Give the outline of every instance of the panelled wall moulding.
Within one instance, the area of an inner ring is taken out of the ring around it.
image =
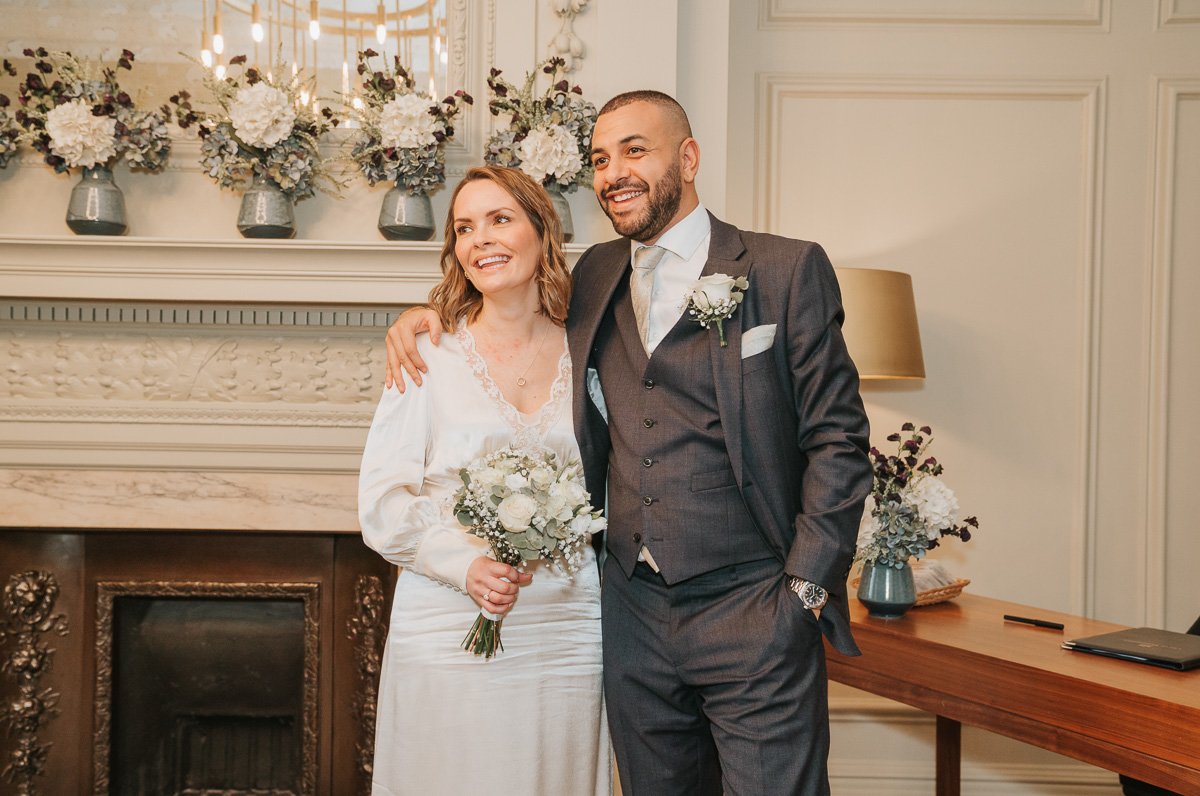
[[[1078,234],[1080,245],[1077,304],[1079,308],[1078,349],[1082,358],[1078,365],[1078,448],[1075,452],[1073,519],[1069,530],[1072,550],[1069,576],[1072,612],[1090,614],[1095,601],[1095,547],[1099,374],[1100,282],[1099,241],[1101,233],[1100,198],[1103,194],[1104,111],[1107,80],[991,80],[908,77],[833,77],[761,72],[756,97],[756,180],[754,217],[756,228],[777,233],[784,232],[779,211],[784,186],[779,165],[785,162],[786,131],[782,129],[784,104],[790,101],[855,99],[867,101],[900,99],[967,100],[1017,100],[1067,102],[1079,107],[1079,152],[1083,177],[1079,190],[1083,211]]]
[[[849,25],[933,25],[1070,27],[1108,31],[1111,0],[970,0],[906,0],[902,2],[880,2],[876,0],[759,0],[759,26],[762,30],[807,28],[814,24]],[[1160,0],[1165,3],[1183,0]]]

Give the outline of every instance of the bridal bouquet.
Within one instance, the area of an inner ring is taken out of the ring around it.
[[[898,445],[897,454],[886,456],[874,447],[870,451],[873,465],[873,486],[860,527],[856,560],[901,569],[910,558],[921,559],[927,550],[937,546],[941,537],[953,535],[967,542],[979,524],[974,515],[959,521],[959,504],[954,494],[939,478],[943,471],[942,465],[932,456],[922,459],[931,441],[932,431],[927,425],[916,430],[913,423],[905,423],[901,429],[908,437],[895,432],[886,438]]]
[[[544,94],[534,94],[537,73],[528,73],[521,90],[501,77],[501,70],[492,68],[487,81],[492,97],[488,106],[492,115],[511,114],[510,126],[494,133],[487,143],[484,159],[488,164],[519,168],[548,189],[556,187],[563,192],[573,191],[578,185],[590,183],[592,170],[587,153],[597,113],[593,104],[584,100],[579,86],[571,86],[566,79],[555,80],[565,65],[563,59],[555,57],[546,61],[540,69],[554,81]]]
[[[461,90],[439,101],[415,90],[415,78],[402,65],[398,56],[393,56],[394,66],[372,71],[367,61],[379,54],[368,49],[359,53],[357,71],[364,77],[361,107],[357,103],[350,105],[349,112],[361,127],[350,155],[371,185],[384,181],[393,182],[413,195],[429,193],[445,182],[444,144],[454,137],[454,122],[464,105],[473,104],[473,98]]]
[[[130,95],[119,87],[116,69],[81,60],[68,52],[50,52],[42,47],[24,50],[24,55],[36,59],[33,70],[19,85],[20,109],[14,114],[33,148],[43,154],[45,162],[61,173],[75,167],[110,167],[116,159],[123,157],[131,168],[156,173],[165,167],[170,148],[170,138],[166,125],[167,111],[142,111],[137,109]],[[123,49],[116,68],[131,70],[135,54]]]
[[[20,135],[20,128],[14,116],[9,113],[8,108],[11,102],[8,96],[0,93],[0,169],[4,168],[17,151]],[[18,72],[6,58],[3,62],[3,73],[15,77]]]
[[[519,567],[529,561],[545,560],[569,573],[577,571],[591,536],[606,528],[606,520],[589,503],[590,496],[582,485],[582,471],[577,462],[560,467],[553,452],[533,452],[509,447],[480,458],[459,471],[463,485],[455,494],[454,513],[469,533],[487,540],[496,561]],[[462,648],[489,659],[504,648],[500,640],[501,618],[482,610],[463,642]]]
[[[181,91],[171,97],[177,123],[184,129],[196,124],[201,142],[201,164],[207,174],[223,188],[242,190],[248,188],[255,177],[266,178],[294,202],[314,196],[317,189],[333,194],[340,185],[329,172],[330,160],[321,158],[317,140],[337,123],[327,107],[319,113],[310,107],[307,86],[284,64],[276,64],[272,72],[265,75],[257,68],[245,68],[246,56],[240,55],[230,59],[229,65],[242,67],[242,74],[221,79],[206,69],[204,83],[216,108],[209,111],[194,109],[189,92]]]

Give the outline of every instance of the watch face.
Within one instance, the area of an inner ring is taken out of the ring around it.
[[[804,605],[809,608],[816,608],[823,607],[827,600],[827,591],[823,588],[812,582],[805,582],[800,596]]]

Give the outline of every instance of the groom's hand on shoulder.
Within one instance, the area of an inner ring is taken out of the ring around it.
[[[417,349],[417,335],[422,332],[428,332],[434,345],[437,345],[444,330],[438,314],[428,307],[412,307],[400,314],[387,331],[385,340],[387,348],[385,386],[390,387],[394,384],[402,394],[406,388],[401,374],[406,371],[416,385],[422,385],[422,374],[429,369]]]

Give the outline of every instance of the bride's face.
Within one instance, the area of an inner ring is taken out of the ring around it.
[[[498,184],[482,178],[463,185],[454,203],[455,256],[468,277],[484,296],[493,296],[506,291],[533,290],[536,295],[534,280],[540,259],[541,242],[535,228],[516,199]]]

